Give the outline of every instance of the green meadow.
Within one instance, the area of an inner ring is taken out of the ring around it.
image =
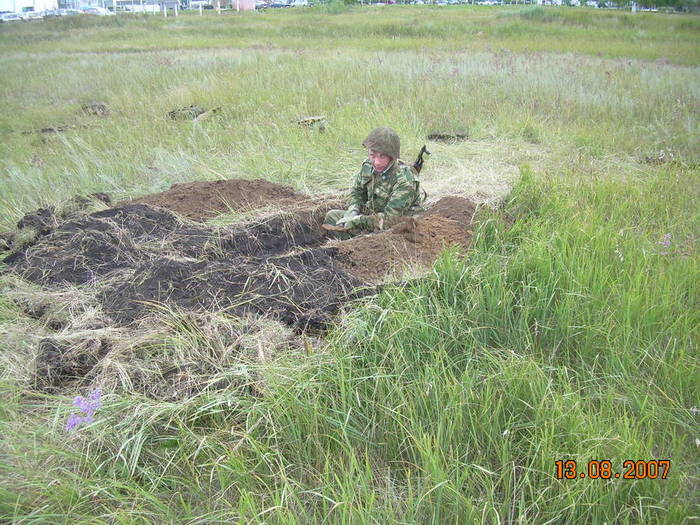
[[[197,323],[182,312],[165,309],[138,333],[106,329],[121,345],[102,370],[102,405],[91,424],[68,432],[65,427],[76,391],[50,395],[34,387],[38,343],[45,337],[90,338],[82,289],[48,293],[5,272],[0,276],[0,521],[11,523],[523,523],[692,523],[700,517],[699,266],[697,247],[700,224],[700,20],[699,16],[556,7],[393,6],[348,8],[327,6],[216,15],[79,17],[0,25],[0,231],[11,230],[24,213],[83,194],[106,191],[115,201],[161,191],[180,181],[262,178],[313,194],[345,191],[364,157],[361,141],[374,126],[389,125],[401,134],[403,158],[410,161],[432,131],[465,132],[469,140],[452,144],[433,144],[421,179],[431,197],[457,193],[483,201],[475,222],[473,245],[463,257],[447,249],[427,276],[386,287],[346,309],[329,333],[280,351],[278,326],[256,326],[251,337],[231,340],[252,322],[213,312]],[[213,372],[206,382],[227,381],[227,388],[202,388],[176,398],[144,395],[133,377],[153,377],[165,356],[172,363],[206,362]],[[669,460],[667,479],[624,479],[627,461]],[[222,111],[203,122],[169,121],[169,110],[193,104]],[[617,479],[580,478],[591,461],[609,460]],[[297,126],[295,118],[323,114],[330,124],[324,134]],[[62,323],[35,320],[18,304],[44,304]],[[103,119],[82,113],[81,104],[107,102],[112,113]],[[557,479],[556,460],[577,461],[576,479]],[[62,133],[41,133],[40,128],[59,126]]]

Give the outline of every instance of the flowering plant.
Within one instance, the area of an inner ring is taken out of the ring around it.
[[[80,410],[77,412],[73,412],[69,417],[66,423],[66,430],[70,431],[76,428],[83,423],[88,424],[93,422],[95,412],[102,406],[101,397],[101,389],[97,388],[91,392],[87,398],[81,396],[77,396],[74,398],[73,405]]]

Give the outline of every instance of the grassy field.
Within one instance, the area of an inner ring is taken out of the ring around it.
[[[388,289],[348,310],[323,340],[304,339],[299,347],[277,352],[277,328],[262,325],[231,354],[231,337],[249,322],[214,312],[198,324],[179,312],[163,310],[158,321],[138,334],[113,332],[123,340],[123,355],[107,364],[101,406],[90,426],[65,431],[75,392],[53,395],[37,392],[32,383],[38,342],[46,336],[81,337],[32,318],[17,306],[18,300],[42,300],[69,322],[92,314],[79,303],[80,289],[51,295],[5,274],[0,278],[0,520],[13,523],[691,523],[700,517],[698,292],[700,47],[700,17],[533,7],[388,6],[379,8],[287,10],[207,16],[75,18],[0,26],[0,231],[11,229],[24,212],[98,190],[117,200],[167,189],[173,182],[260,177],[308,192],[345,190],[364,156],[360,143],[370,129],[386,123],[400,132],[404,158],[413,157],[431,130],[467,131],[468,142],[434,146],[422,179],[432,197],[456,192],[499,205],[480,212],[473,246],[465,260],[448,250],[428,277]],[[175,363],[207,361],[217,372],[206,381],[229,380],[227,389],[206,389],[173,399],[137,394],[132,367],[148,378],[165,356]],[[610,459],[614,472],[624,473],[623,461],[671,459],[668,479],[555,479],[555,460],[573,459],[584,472],[588,461]],[[166,112],[190,104],[223,108],[218,117],[202,122],[172,122]],[[325,134],[302,129],[291,122],[298,116],[324,114],[330,123]],[[112,115],[99,119],[80,112],[81,103],[106,101]],[[36,129],[68,125],[65,133],[36,133]]]

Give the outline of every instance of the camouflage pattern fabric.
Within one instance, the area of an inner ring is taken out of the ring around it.
[[[380,230],[389,228],[399,221],[402,216],[410,215],[422,211],[420,204],[421,199],[418,180],[411,168],[400,161],[395,161],[382,173],[376,172],[368,159],[363,164],[360,172],[356,177],[350,193],[348,210],[333,210],[329,211],[324,222],[328,224],[333,224],[347,212],[354,210],[362,215],[361,219],[355,222],[355,227],[351,232],[358,233],[363,230]]]

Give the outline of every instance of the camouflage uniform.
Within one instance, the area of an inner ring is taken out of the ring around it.
[[[393,159],[390,165],[382,172],[377,173],[369,159],[363,162],[360,172],[356,177],[350,193],[348,210],[329,210],[323,223],[335,225],[337,221],[350,212],[360,213],[362,217],[355,220],[350,233],[355,234],[365,231],[379,230],[391,227],[401,217],[423,211],[420,205],[422,200],[417,175],[413,169],[399,160],[400,146],[398,135],[389,128],[377,128],[370,133],[362,145],[385,154]]]

